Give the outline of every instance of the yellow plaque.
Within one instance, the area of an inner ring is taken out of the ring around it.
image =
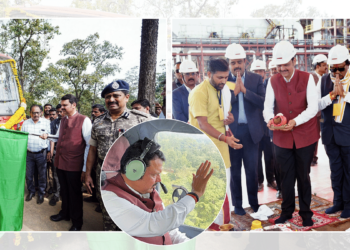
[[[333,105],[333,116],[339,116],[341,113],[341,105],[340,103],[336,103],[334,104]]]

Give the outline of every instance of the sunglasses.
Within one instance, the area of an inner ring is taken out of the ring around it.
[[[345,69],[345,67],[341,68],[330,68],[330,71],[333,73],[337,72],[335,71],[343,72]]]

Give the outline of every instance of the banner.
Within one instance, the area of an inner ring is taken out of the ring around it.
[[[22,227],[23,221],[24,193],[25,185],[26,163],[28,133],[17,131],[4,129],[0,129],[0,231],[20,231]]]

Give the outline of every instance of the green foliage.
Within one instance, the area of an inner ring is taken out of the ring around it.
[[[76,96],[78,100],[78,110],[83,114],[89,116],[91,111],[91,105],[98,103],[105,103],[96,94],[103,90],[104,84],[103,79],[116,73],[121,71],[118,63],[111,63],[111,60],[121,60],[123,55],[123,48],[106,41],[99,43],[99,33],[90,35],[85,39],[76,39],[63,45],[60,55],[66,56],[54,64],[50,64],[46,70],[41,74],[42,76],[38,82],[39,85],[48,86],[52,86],[46,91],[53,91],[56,97],[62,97],[62,89],[65,94],[71,93]],[[68,86],[68,88],[58,88],[56,84]]]
[[[126,76],[124,80],[130,85],[130,96],[128,104],[127,102],[127,106],[130,110],[131,108],[130,104],[134,101],[137,100],[138,93],[139,75],[139,68],[140,67],[136,66],[126,72]],[[162,98],[161,93],[163,90],[163,84],[160,83],[166,79],[166,71],[165,60],[161,60],[159,63],[160,70],[161,71],[156,73],[156,102],[158,102],[162,105],[163,96]]]
[[[158,133],[158,142],[162,147],[161,149],[166,157],[161,178],[163,183],[167,186],[169,193],[165,194],[161,191],[161,197],[165,206],[173,203],[172,198],[172,193],[173,189],[171,188],[173,184],[182,186],[191,192],[192,177],[192,173],[195,173],[201,163],[207,160],[211,161],[211,167],[214,168],[214,172],[207,185],[206,191],[197,204],[195,208],[187,217],[185,221],[186,225],[197,227],[205,229],[214,221],[222,206],[225,197],[226,189],[226,173],[224,163],[218,150],[209,138],[204,135],[198,135],[164,132]]]
[[[0,53],[7,54],[14,58],[17,64],[17,70],[20,83],[25,93],[25,97],[28,99],[27,103],[30,107],[34,100],[38,100],[36,94],[42,95],[47,92],[41,88],[36,89],[36,83],[41,76],[40,71],[44,59],[47,58],[49,51],[48,43],[57,35],[59,35],[59,27],[55,27],[50,24],[49,21],[41,19],[10,19],[10,20],[2,22],[0,29]]]

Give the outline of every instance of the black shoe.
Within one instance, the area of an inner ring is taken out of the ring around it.
[[[37,204],[42,204],[44,201],[44,194],[40,194],[38,195]]]
[[[95,209],[96,212],[101,213],[102,213],[102,209],[101,208],[99,203]]]
[[[258,192],[262,191],[264,188],[263,182],[262,184],[261,182],[258,186]]]
[[[56,214],[58,215],[54,215],[50,216],[50,220],[56,222],[63,220],[69,221],[71,219],[67,218],[65,218],[60,214]]]
[[[93,196],[89,196],[91,197],[84,198],[83,201],[87,202],[91,202],[98,203],[99,202],[97,198]]]
[[[278,199],[282,199],[282,194],[281,190],[278,190],[276,194],[276,198]]]
[[[256,206],[251,206],[251,207],[255,213],[257,212],[260,206],[261,205],[254,205]]]
[[[80,231],[81,229],[81,227],[77,227],[73,226],[68,230],[71,231]]]
[[[54,192],[54,191],[52,187],[51,186],[47,192],[49,194],[55,193]]]
[[[303,219],[303,223],[302,223],[304,227],[311,226],[313,226],[314,223],[311,218],[307,218],[309,219]]]
[[[32,200],[32,199],[35,195],[35,193],[29,193],[26,198],[25,201],[29,201]]]
[[[273,189],[277,190],[277,185],[275,181],[271,182],[270,181],[267,185],[267,187],[273,188]]]
[[[57,196],[53,195],[50,200],[49,203],[49,205],[53,206],[57,205],[56,204],[59,200],[59,198]]]
[[[340,205],[335,205],[327,209],[326,209],[325,213],[328,214],[333,214],[344,209],[344,205],[342,204]]]
[[[282,224],[286,222],[288,220],[292,218],[292,216],[283,216],[281,215],[275,222],[275,224]]]

